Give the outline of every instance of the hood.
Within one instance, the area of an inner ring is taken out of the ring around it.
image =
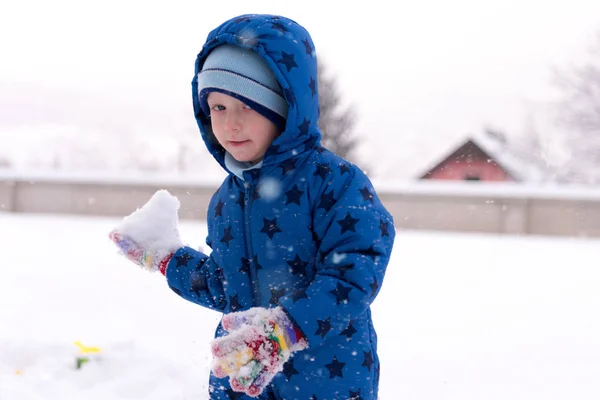
[[[282,16],[249,14],[239,16],[226,21],[210,33],[196,60],[194,77],[192,83],[193,106],[196,119],[203,139],[209,151],[225,170],[225,151],[218,143],[212,131],[210,120],[203,113],[198,97],[197,77],[210,51],[219,45],[227,43],[254,50],[264,59],[273,72],[283,90],[288,106],[288,113],[285,129],[273,142],[265,154],[263,166],[275,165],[319,145],[321,134],[317,124],[319,112],[317,77],[317,59],[314,45],[308,32],[296,22]]]

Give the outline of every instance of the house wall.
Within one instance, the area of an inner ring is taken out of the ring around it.
[[[485,185],[461,182],[421,181],[406,185],[394,184],[390,186],[376,185],[379,196],[394,217],[396,228],[401,229],[490,233],[495,234],[544,235],[600,237],[600,190],[576,189],[567,187],[553,188],[532,188],[525,185],[505,183],[492,183]],[[105,180],[87,181],[83,180],[12,177],[0,177],[0,211],[30,213],[54,213],[82,215],[123,217],[144,204],[156,190],[167,189],[181,200],[180,218],[185,219],[205,219],[208,205],[217,185],[171,180],[152,182]]]
[[[483,159],[466,160],[451,160],[437,167],[424,179],[443,180],[465,180],[470,176],[479,178],[479,180],[493,182],[512,181],[512,178],[507,175],[497,164]]]

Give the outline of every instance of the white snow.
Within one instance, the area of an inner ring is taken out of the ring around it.
[[[271,178],[264,178],[261,182],[261,184],[258,190],[259,190],[260,197],[266,201],[273,201],[278,198],[282,191],[282,184],[279,179]]]
[[[544,184],[540,183],[524,184],[513,182],[487,182],[483,184],[476,182],[444,180],[394,181],[389,180],[372,180],[378,192],[395,193],[408,193],[435,196],[473,196],[487,198],[513,198],[556,199],[566,199],[586,201],[600,201],[600,188],[575,184],[563,185],[551,183]]]
[[[380,294],[372,308],[378,334],[380,358],[382,362],[380,396],[384,400],[407,399],[415,400],[600,399],[600,270],[598,266],[600,240],[446,234],[429,232],[398,232],[396,247]],[[12,214],[0,213],[0,240],[2,250],[0,268],[0,399],[14,400],[106,400],[207,400],[207,376],[211,364],[210,345],[219,314],[183,300],[167,288],[163,275],[147,273],[121,256],[106,235],[121,219]],[[203,242],[207,230],[203,223],[182,222],[182,238],[197,245]],[[102,351],[80,369],[74,368],[78,351],[73,342],[78,340],[87,346],[98,346]]]
[[[178,199],[165,190],[158,190],[143,206],[126,217],[115,227],[115,231],[130,238],[138,244],[141,248],[149,250],[157,250],[161,252],[171,253],[183,246],[178,229],[178,211],[180,207],[180,203]]]

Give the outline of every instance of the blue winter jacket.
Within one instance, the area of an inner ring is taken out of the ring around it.
[[[212,249],[210,256],[188,247],[179,249],[169,264],[166,273],[169,285],[176,293],[188,300],[223,313],[245,310],[254,306],[270,307],[281,306],[306,336],[310,348],[294,355],[264,394],[263,398],[292,400],[377,399],[379,372],[376,335],[371,318],[370,305],[380,289],[391,252],[395,234],[392,218],[379,199],[370,181],[359,168],[320,146],[321,133],[317,124],[319,112],[316,53],[311,37],[305,29],[290,19],[267,15],[243,15],[226,22],[211,32],[197,58],[192,88],[195,115],[208,150],[225,169],[224,152],[213,135],[209,120],[203,113],[198,100],[196,78],[208,53],[218,45],[228,43],[254,49],[262,56],[273,71],[283,89],[289,108],[285,131],[277,137],[267,151],[261,168],[244,171],[243,179],[230,172],[212,199],[208,211],[208,244]],[[231,390],[226,379],[211,378],[211,399],[247,398]],[[216,336],[225,334],[219,325]]]

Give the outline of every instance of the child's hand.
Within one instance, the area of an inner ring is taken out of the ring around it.
[[[122,223],[109,233],[109,237],[116,244],[123,255],[133,262],[151,271],[160,271],[164,274],[168,263],[172,256],[183,244],[179,236],[178,225],[178,218],[179,200],[164,190],[160,190],[142,207],[123,219]]]
[[[280,307],[269,309],[257,307],[245,311],[227,314],[222,318],[222,326],[229,334],[213,341],[212,350],[214,358],[212,370],[215,376],[222,378],[229,375],[232,389],[239,392],[243,392],[252,397],[258,396],[271,381],[276,374],[282,370],[285,363],[294,352],[306,349],[308,345],[303,335],[294,325]]]
[[[110,239],[117,245],[122,253],[131,261],[153,272],[155,271],[159,271],[164,275],[166,272],[166,268],[173,255],[172,251],[167,253],[159,251],[153,251],[148,249],[144,249],[128,236],[120,234],[116,231],[112,231],[109,235]]]

